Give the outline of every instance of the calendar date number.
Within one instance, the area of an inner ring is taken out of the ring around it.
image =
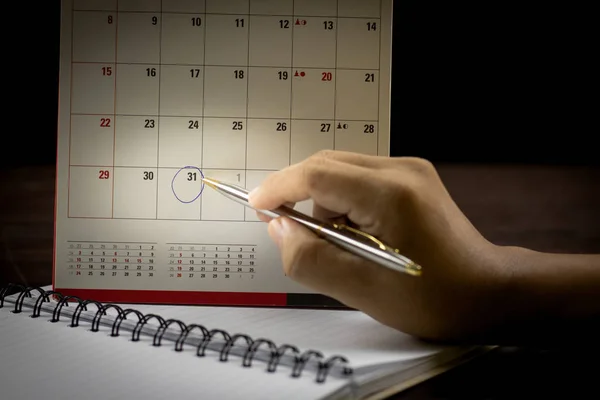
[[[155,262],[155,244],[119,243],[112,244],[108,243],[73,243],[69,245],[67,257],[67,266],[69,275],[85,277],[125,277],[152,278],[156,275]]]
[[[184,279],[255,279],[257,271],[257,257],[256,246],[252,245],[172,245],[169,250],[168,259],[169,278]]]

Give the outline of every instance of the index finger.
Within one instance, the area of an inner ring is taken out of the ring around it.
[[[326,159],[333,160],[364,167],[376,169],[386,169],[395,167],[395,159],[390,157],[370,155],[359,153],[337,150],[323,150],[316,153],[304,162],[311,162],[317,159]]]
[[[312,158],[303,162],[273,173],[266,178],[260,186],[250,194],[250,204],[254,207],[260,209],[274,209],[286,203],[295,203],[310,199],[320,206],[337,213],[346,215],[357,224],[370,224],[372,220],[372,214],[378,200],[381,196],[374,195],[379,190],[377,170],[340,162],[336,160],[324,158]]]

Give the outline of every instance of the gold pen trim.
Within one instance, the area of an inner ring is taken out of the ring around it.
[[[386,250],[387,246],[382,242],[372,235],[344,224],[334,224],[335,227],[339,229],[345,229],[352,232],[356,234],[364,237],[372,241],[377,244],[380,248],[382,250]]]
[[[381,241],[374,236],[365,232],[351,227],[344,224],[333,224],[333,226],[339,229],[345,229],[370,240],[378,245],[380,249],[385,251],[391,249],[395,254],[401,255],[399,249],[395,248],[390,248]],[[422,271],[422,267],[418,264],[412,260],[408,259],[405,268],[405,269],[414,275],[421,275]]]
[[[214,184],[205,178],[203,178],[202,181],[203,183],[216,190],[218,189]]]

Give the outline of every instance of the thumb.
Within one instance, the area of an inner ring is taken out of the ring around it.
[[[286,275],[298,283],[318,292],[327,295],[347,304],[360,303],[360,299],[370,296],[375,287],[376,271],[370,263],[320,238],[316,234],[289,218],[281,217],[269,221],[268,232],[280,249],[283,266]]]

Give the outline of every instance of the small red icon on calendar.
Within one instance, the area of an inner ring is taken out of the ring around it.
[[[294,76],[297,77],[305,77],[306,75],[307,74],[303,71],[296,71]]]
[[[307,25],[307,21],[305,20],[303,20],[297,19],[295,25],[298,25],[303,26]]]

